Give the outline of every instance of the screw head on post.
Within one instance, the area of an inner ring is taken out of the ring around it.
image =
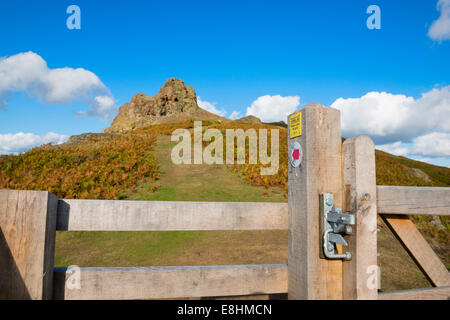
[[[329,206],[333,206],[333,198],[332,197],[328,197],[326,201],[326,204]]]
[[[328,245],[328,251],[332,252],[333,250],[334,252],[334,247],[330,242]]]
[[[350,225],[346,225],[345,228],[345,233],[348,235],[352,234],[352,227]]]

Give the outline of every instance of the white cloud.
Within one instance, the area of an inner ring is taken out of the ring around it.
[[[288,115],[294,112],[300,104],[300,96],[289,96],[283,97],[279,95],[266,95],[258,98],[247,108],[246,116],[251,115],[255,116],[259,118],[264,122],[269,122],[286,121]]]
[[[89,106],[89,109],[87,113],[84,111],[80,111],[76,113],[77,116],[82,118],[85,117],[97,117],[106,122],[112,120],[113,115],[117,112],[117,108],[115,102],[113,98],[109,96],[97,96],[94,100]]]
[[[433,157],[450,157],[450,133],[433,132],[433,133],[428,134],[418,137],[413,140],[413,146],[411,154],[416,155],[421,155]]]
[[[450,133],[434,132],[414,138],[411,143],[406,143],[399,141],[393,143],[375,146],[378,149],[399,156],[407,156],[425,162],[431,162],[432,158],[450,157]]]
[[[376,148],[383,151],[399,156],[405,156],[409,155],[410,151],[410,146],[409,146],[399,141],[393,143],[381,145],[377,145]]]
[[[423,94],[417,99],[403,95],[396,95],[384,92],[370,92],[360,98],[338,99],[330,106],[341,110],[343,136],[348,137],[363,134],[368,134],[374,139],[378,149],[400,156],[406,156],[423,161],[432,159],[426,162],[443,164],[450,162],[450,86],[440,88],[435,88]]]
[[[7,96],[14,92],[25,92],[30,96],[46,103],[61,104],[66,104],[76,101],[84,103],[92,103],[88,115],[93,116],[103,119],[110,118],[114,111],[112,107],[106,107],[97,101],[104,101],[104,96],[113,100],[108,89],[96,75],[90,71],[80,68],[74,69],[69,67],[52,69],[48,68],[46,61],[40,56],[32,52],[24,52],[8,57],[0,58],[0,106],[6,107],[7,103]]]
[[[448,157],[432,157],[414,156],[410,156],[409,158],[414,160],[423,162],[438,166],[444,167],[448,167],[450,164],[450,158]]]
[[[396,95],[384,92],[370,92],[360,98],[351,98],[347,99],[341,98],[338,99],[330,106],[341,110],[343,136],[347,137],[362,134],[368,134],[374,139],[376,143],[383,144],[399,141],[408,141],[418,136],[435,131],[450,131],[450,110],[450,86],[432,90],[422,94],[421,98],[417,99],[403,95]]]
[[[207,101],[203,101],[199,95],[197,98],[197,100],[198,106],[203,109],[207,111],[215,114],[220,116],[224,116],[226,115],[226,111],[224,109],[220,110],[216,108],[217,103],[216,102],[212,103]]]
[[[30,133],[25,133],[22,132],[14,134],[0,134],[0,154],[17,154],[26,151],[30,149],[41,145],[50,143],[55,144],[60,144],[66,142],[69,137],[65,135],[62,135],[51,132],[41,136]]]
[[[450,0],[439,0],[437,4],[437,8],[440,12],[440,16],[437,20],[433,22],[430,28],[429,27],[428,35],[431,39],[440,41],[445,40],[450,40]]]
[[[239,118],[240,118],[240,112],[238,111],[233,111],[229,117],[231,120],[235,120]]]
[[[411,158],[414,160],[423,162],[427,163],[431,163],[434,162],[435,159],[433,158],[424,157],[420,156],[412,156]]]

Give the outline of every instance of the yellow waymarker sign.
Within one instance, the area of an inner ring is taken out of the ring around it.
[[[291,139],[302,135],[302,127],[301,123],[302,121],[301,112],[295,114],[290,117],[290,137]]]

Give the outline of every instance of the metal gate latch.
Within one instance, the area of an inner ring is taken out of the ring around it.
[[[322,245],[324,256],[329,259],[338,259],[351,260],[351,253],[347,252],[340,254],[335,253],[337,243],[347,247],[348,244],[341,234],[347,235],[352,233],[352,229],[351,225],[355,225],[356,219],[354,214],[342,214],[342,208],[334,205],[334,199],[332,194],[328,193],[320,194],[320,215],[321,223],[320,228],[323,233]]]

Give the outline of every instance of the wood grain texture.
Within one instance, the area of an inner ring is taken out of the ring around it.
[[[287,265],[237,265],[235,266],[200,266],[166,267],[118,268],[80,268],[80,275],[79,290],[74,285],[72,291],[65,284],[75,273],[66,273],[66,268],[55,268],[55,299],[73,300],[78,299],[82,300],[89,299],[97,300],[110,299],[151,299],[197,297],[251,295],[282,293],[287,293]]]
[[[450,300],[450,286],[445,287],[429,288],[422,289],[404,290],[400,291],[386,292],[380,293],[378,296],[378,300]]]
[[[340,111],[316,103],[312,103],[297,111],[302,113],[302,135],[292,139],[288,139],[288,146],[297,141],[301,146],[303,151],[303,161],[299,167],[293,168],[290,164],[288,171],[289,234],[288,256],[289,288],[288,295],[289,299],[342,299],[342,262],[338,260],[319,259],[320,250],[319,219],[319,194],[324,193],[333,193],[336,206],[342,206],[341,128]]]
[[[402,244],[419,267],[424,273],[434,286],[450,286],[450,275],[446,268],[439,258],[424,238],[417,229],[412,221],[406,216],[382,215],[383,219],[394,234]]]
[[[377,280],[373,276],[371,270],[377,267],[377,218],[376,195],[375,150],[373,141],[365,135],[347,139],[343,144],[343,175],[344,197],[343,211],[352,213],[356,215],[356,225],[352,226],[353,230],[352,234],[346,237],[350,246],[343,248],[351,252],[352,256],[352,260],[343,262],[343,299],[356,299],[373,300],[377,299]]]
[[[50,299],[53,287],[53,267],[57,206],[58,198],[48,192],[34,191],[0,190],[0,299]]]
[[[377,186],[377,201],[378,213],[393,214],[424,215],[441,215],[446,216],[450,215],[450,188],[436,187],[415,187],[393,186]]]
[[[287,203],[214,202],[155,201],[84,200],[59,200],[57,230],[80,231],[156,231],[161,230],[165,231],[184,230],[235,230],[276,229],[287,229],[288,209]]]

